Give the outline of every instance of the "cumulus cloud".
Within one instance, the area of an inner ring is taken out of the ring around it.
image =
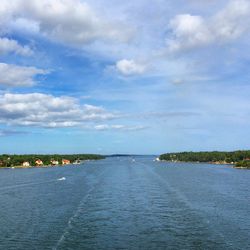
[[[43,75],[48,73],[48,71],[36,68],[37,67],[31,67],[19,66],[10,64],[0,63],[0,86],[3,85],[11,87],[19,87],[23,86],[28,87],[33,86],[35,83],[34,77],[38,75]]]
[[[119,73],[125,76],[129,76],[133,75],[142,74],[146,71],[146,65],[142,64],[143,63],[138,63],[133,60],[130,60],[125,59],[118,61],[116,64],[116,68]]]
[[[32,51],[28,46],[23,46],[19,44],[16,40],[10,39],[3,37],[4,38],[0,38],[0,55],[11,53],[13,53],[24,56],[28,56],[32,55],[33,52]]]
[[[250,2],[246,0],[234,0],[229,3],[225,8],[213,16],[209,18],[205,18],[201,16],[187,14],[179,15],[175,16],[169,23],[169,27],[172,33],[172,38],[167,39],[167,44],[169,52],[178,52],[191,49],[205,46],[216,43],[223,43],[231,41],[238,38],[246,32],[249,28],[248,24],[250,20]]]
[[[131,35],[131,31],[125,28],[120,24],[107,21],[104,17],[102,18],[86,3],[80,0],[34,0],[30,1],[24,0],[7,1],[3,0],[3,5],[1,1],[0,16],[3,12],[3,16],[0,20],[0,27],[2,23],[2,30],[6,27],[12,27],[20,29],[24,28],[22,24],[27,24],[31,27],[33,32],[37,32],[51,39],[62,43],[81,47],[85,44],[100,39],[107,39],[123,41],[127,41]]]
[[[77,99],[65,96],[55,97],[55,96],[38,93],[20,94],[7,93],[0,95],[0,123],[12,125],[32,126],[52,128],[57,127],[71,127],[80,125],[85,122],[101,121],[115,118],[116,115],[103,109],[105,108],[89,105],[82,105],[78,103]]]

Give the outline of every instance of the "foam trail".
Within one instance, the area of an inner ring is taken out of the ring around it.
[[[176,188],[173,188],[170,184],[166,182],[162,176],[152,170],[147,164],[140,162],[141,165],[146,166],[148,171],[157,179],[164,185],[173,193],[174,193],[176,197],[179,201],[181,203],[187,207],[188,209],[193,211],[197,213],[196,209],[195,209],[185,196],[179,192]],[[230,244],[224,240],[224,234],[221,232],[216,230],[217,234],[224,242],[228,247],[228,249],[230,248]],[[209,222],[202,219],[203,223],[208,227],[209,226]]]
[[[57,180],[53,180],[49,181],[41,182],[36,182],[23,184],[19,184],[5,187],[1,188],[0,187],[0,191],[1,191],[17,188],[22,187],[26,187],[31,186],[38,185],[42,184],[55,182]]]
[[[57,242],[56,246],[51,249],[56,250],[61,244],[64,240],[65,239],[65,235],[68,233],[71,228],[73,228],[72,223],[72,222],[79,214],[81,210],[81,208],[83,204],[88,198],[92,192],[96,189],[96,186],[100,183],[102,179],[101,178],[107,170],[104,170],[98,177],[99,181],[94,185],[82,199],[79,204],[75,213],[70,217],[64,230],[60,238]]]

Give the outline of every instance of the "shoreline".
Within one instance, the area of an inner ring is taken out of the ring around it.
[[[243,169],[250,170],[250,168],[246,167],[239,167],[235,166],[232,168],[239,169]]]
[[[195,162],[189,161],[172,161],[164,160],[160,160],[157,162],[162,162],[177,163],[185,163],[200,164],[204,164],[219,165],[225,165],[230,166],[235,169],[241,169],[250,170],[250,168],[246,167],[237,167],[236,164],[238,163],[227,163],[211,162],[201,162],[193,161]]]
[[[208,162],[192,161],[176,161],[162,160],[157,161],[159,162],[163,162],[178,163],[190,163],[205,164],[220,165],[235,165],[235,163],[226,163],[212,162]]]
[[[161,162],[178,163],[184,163],[201,164],[219,165],[226,165],[236,169],[250,170],[250,168],[241,166],[236,166],[236,163],[212,162],[208,162],[190,161],[176,161],[162,160],[158,159],[157,162]],[[51,165],[33,166],[18,166],[4,167],[0,167],[0,169],[25,169],[42,168],[48,168],[61,167],[65,167],[70,166],[72,167],[76,165],[83,165],[85,161],[97,161],[95,160],[86,160],[81,163],[75,164],[65,164]]]
[[[186,162],[211,164],[216,165],[222,165],[233,166],[233,168],[240,169],[250,169],[250,150],[237,150],[233,151],[197,151],[199,152],[189,151],[179,152],[167,153],[161,154],[159,157],[160,160],[163,160],[175,162]]]
[[[18,166],[4,167],[0,167],[0,169],[23,169],[40,168],[47,168],[62,167],[66,167],[68,166],[73,167],[81,165],[84,165],[86,161],[87,162],[94,161],[98,161],[102,159],[88,159],[86,160],[82,160],[81,163],[75,163],[65,164],[49,165],[33,166],[21,166],[23,165]]]
[[[61,167],[72,166],[72,165],[76,166],[74,165],[83,165],[83,163],[79,164],[72,164],[56,165],[51,165],[35,166],[20,166],[4,167],[0,167],[0,169],[24,169],[39,168],[46,168]]]

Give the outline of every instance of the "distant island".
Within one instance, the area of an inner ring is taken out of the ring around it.
[[[26,168],[34,166],[40,167],[53,166],[67,165],[72,164],[79,164],[84,161],[89,160],[97,160],[104,159],[105,157],[101,155],[93,154],[69,154],[61,155],[57,154],[49,155],[41,154],[19,155],[14,155],[2,154],[4,155],[0,155],[0,168],[9,167]]]
[[[225,152],[215,151],[207,152],[209,151],[199,152],[188,152],[170,153],[166,153],[159,156],[159,160],[163,161],[180,162],[200,162],[218,164],[230,164],[234,165],[235,168],[241,168],[250,169],[250,150],[237,150],[239,151]]]

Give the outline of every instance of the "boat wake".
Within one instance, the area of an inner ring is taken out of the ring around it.
[[[85,202],[90,196],[91,194],[96,188],[102,180],[101,176],[102,177],[105,174],[107,170],[104,170],[98,177],[99,181],[91,188],[90,189],[85,196],[84,195],[82,199],[80,202],[75,212],[69,219],[60,238],[57,242],[55,246],[51,249],[56,250],[57,250],[60,245],[62,244],[65,239],[66,236],[72,228],[73,227],[72,224],[73,220],[78,217],[82,209],[82,207]],[[63,177],[59,179],[66,178],[64,177]]]
[[[27,187],[32,186],[43,185],[41,184],[52,183],[56,181],[54,180],[49,180],[51,181],[37,182],[26,183],[20,184],[12,185],[4,187],[2,187],[1,186],[0,191],[11,190],[13,189]]]

